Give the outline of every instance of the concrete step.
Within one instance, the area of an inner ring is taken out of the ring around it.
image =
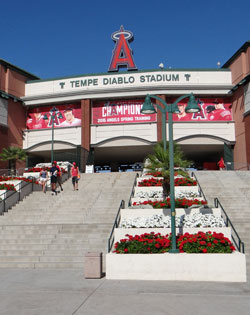
[[[83,268],[84,262],[84,255],[89,251],[100,251],[105,253],[107,250],[107,243],[121,199],[128,201],[134,180],[136,174],[127,174],[115,173],[111,174],[83,174],[82,179],[79,183],[79,192],[73,192],[70,180],[63,185],[64,191],[54,197],[49,193],[36,192],[32,194],[8,212],[0,217],[0,253],[0,268]]]

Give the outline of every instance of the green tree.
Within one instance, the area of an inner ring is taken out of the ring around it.
[[[163,185],[162,183],[163,191],[163,198],[166,199],[170,192],[170,180],[169,157],[169,142],[167,142],[166,151],[164,150],[163,141],[158,142],[154,148],[154,153],[147,156],[145,162],[145,168],[152,172],[159,171],[161,172],[163,179]],[[183,152],[178,144],[174,142],[174,167],[179,168],[186,168],[192,163],[186,159]],[[180,171],[179,169],[179,173],[185,176],[185,172]]]
[[[11,170],[11,174],[14,175],[16,172],[16,162],[19,161],[24,161],[26,158],[26,152],[21,148],[13,146],[10,146],[10,147],[2,149],[2,153],[0,155],[0,160],[3,161],[9,161],[9,166]]]

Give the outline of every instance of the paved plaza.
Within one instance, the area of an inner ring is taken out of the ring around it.
[[[123,315],[131,314],[135,315],[148,314],[162,315],[168,314],[183,315],[196,314],[203,315],[210,314],[245,315],[249,314],[250,304],[250,283],[183,282],[163,281],[118,281],[102,279],[84,279],[83,270],[71,270],[67,269],[61,270],[17,269],[0,269],[0,315],[7,315],[100,315]]]

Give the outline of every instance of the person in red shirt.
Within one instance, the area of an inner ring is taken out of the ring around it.
[[[80,179],[80,175],[79,170],[75,162],[73,162],[73,167],[71,168],[71,172],[72,180],[73,188],[74,190],[78,190],[78,180]]]
[[[57,182],[59,185],[61,189],[61,191],[63,191],[62,184],[62,172],[60,167],[55,160],[54,163],[55,164],[58,171],[57,174]]]
[[[221,157],[221,158],[218,163],[217,163],[220,169],[220,170],[224,170],[225,169],[225,165],[223,157]]]

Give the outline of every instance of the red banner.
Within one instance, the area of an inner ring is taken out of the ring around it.
[[[198,99],[198,104],[201,109],[202,110],[198,113],[187,113],[186,114],[185,109],[187,105],[187,102],[182,102],[178,103],[178,107],[180,111],[180,114],[173,114],[173,120],[176,121],[230,121],[232,120],[231,103],[227,103],[222,100],[224,99]],[[173,102],[170,100],[171,101],[166,101],[169,103]]]
[[[99,102],[95,102],[92,107],[92,124],[117,124],[121,123],[122,124],[131,123],[156,122],[156,114],[150,114],[146,115],[139,113],[143,105],[144,99],[140,100],[130,100]]]
[[[54,119],[54,128],[66,127],[70,127],[81,126],[81,108],[80,104],[68,104],[66,105],[59,105],[55,107],[57,111],[55,112],[52,111],[53,106],[38,107],[34,108],[28,110],[26,125],[27,129],[40,129],[51,128]],[[43,119],[47,117],[47,119]]]

